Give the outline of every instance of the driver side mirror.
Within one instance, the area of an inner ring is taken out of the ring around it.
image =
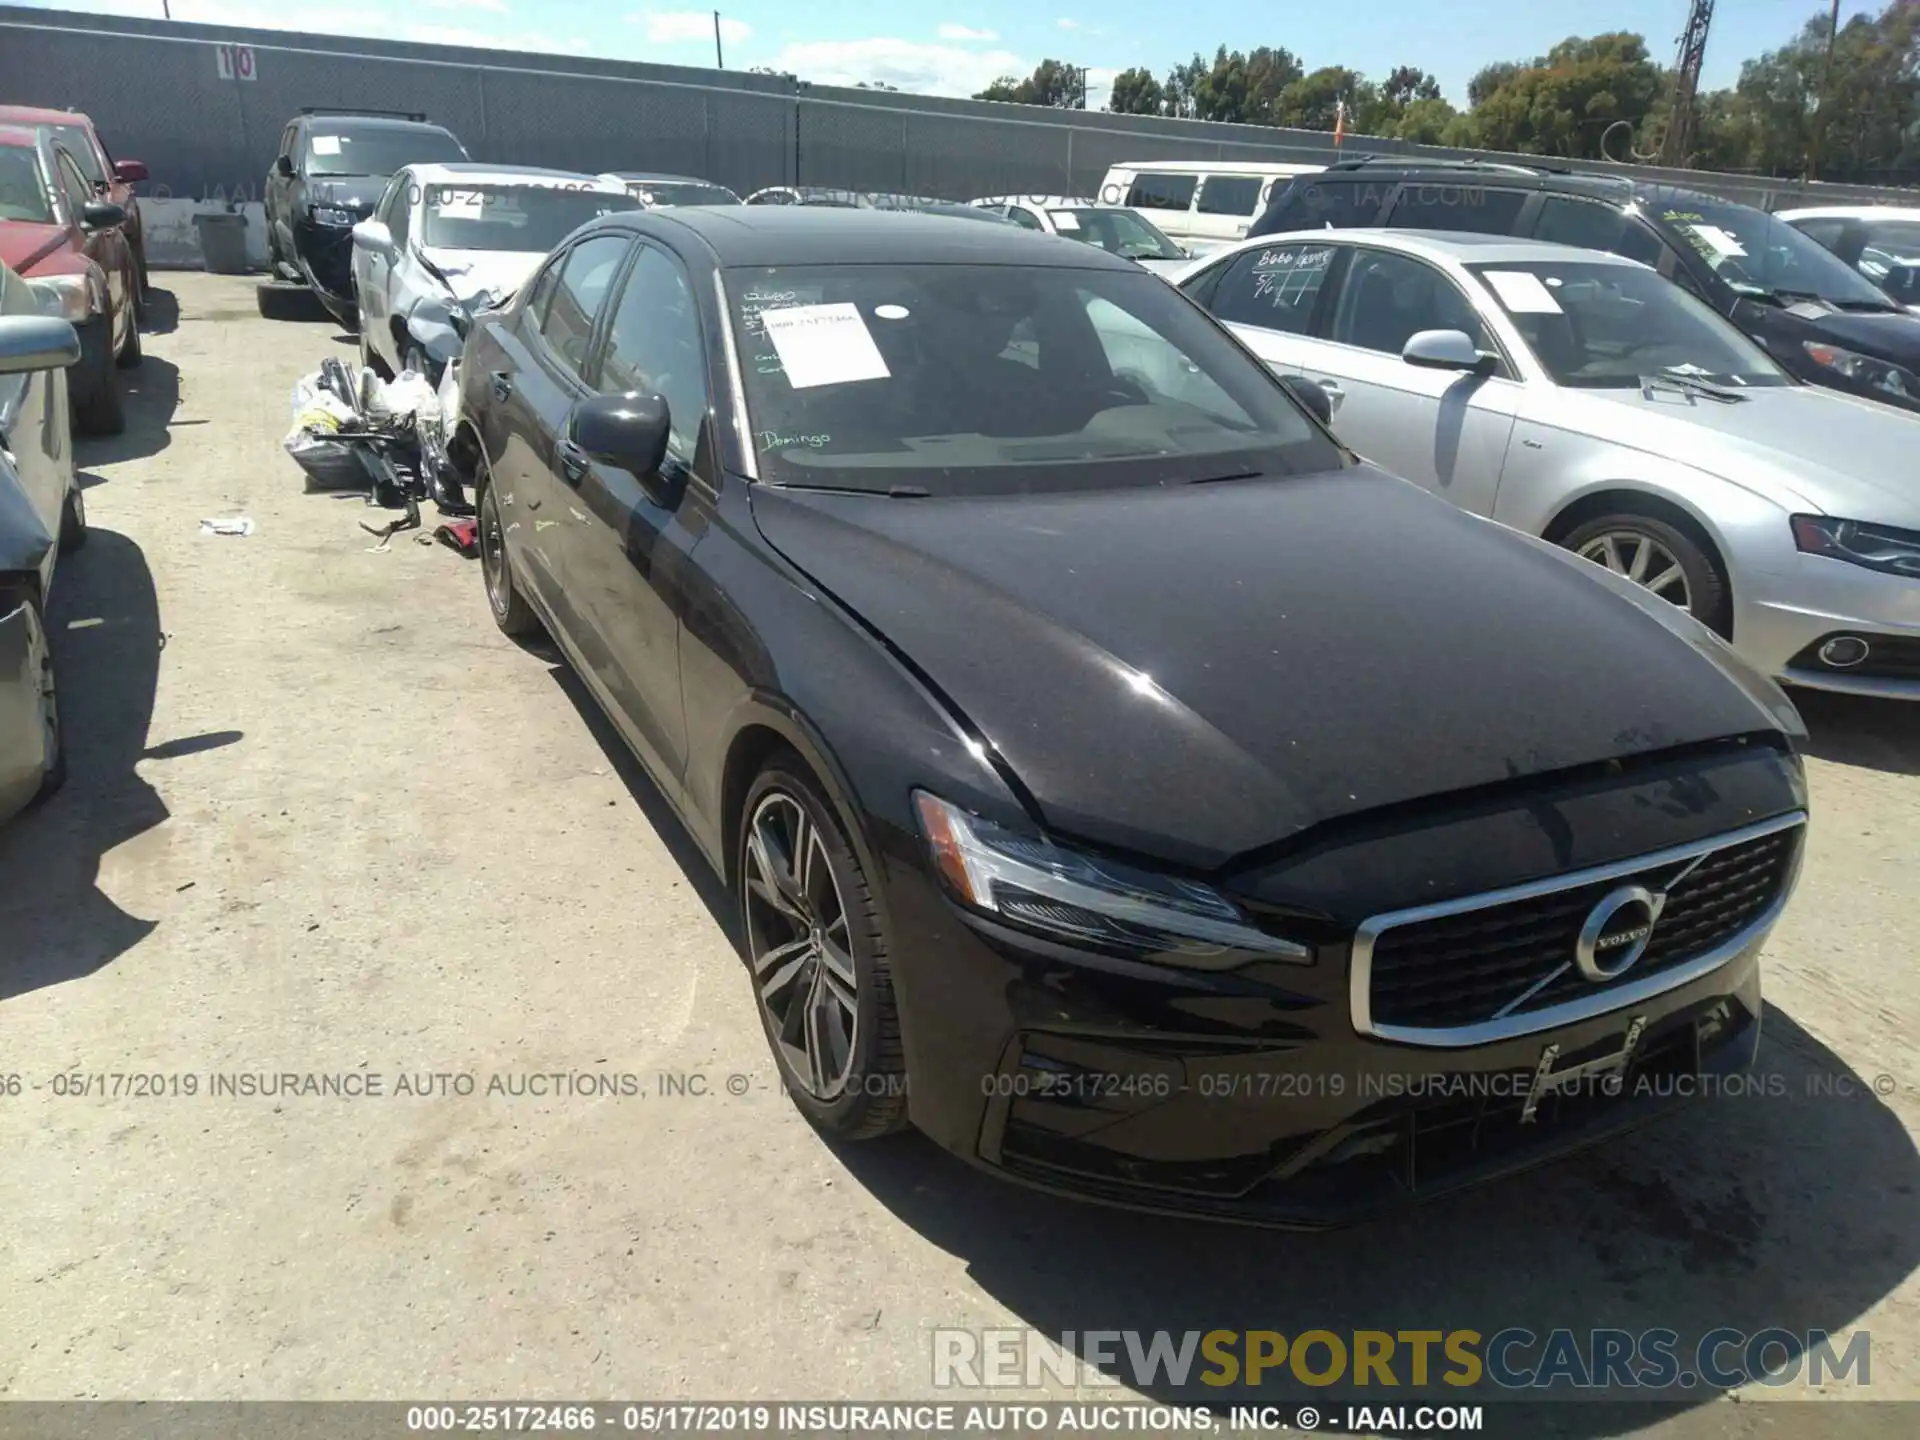
[[[383,255],[391,255],[395,249],[392,233],[386,224],[378,220],[368,219],[352,226],[351,237],[355,247]]]
[[[658,394],[628,393],[616,395],[597,395],[580,402],[573,411],[569,423],[569,440],[592,461],[626,472],[644,483],[657,478],[665,456],[670,430],[669,404]]]
[[[294,174],[294,168],[290,156],[282,154],[276,158],[273,168],[275,174],[282,178],[292,178]]]
[[[1314,413],[1322,425],[1331,428],[1333,411],[1332,399],[1326,389],[1305,376],[1294,374],[1278,376],[1281,384],[1303,407]]]
[[[1403,362],[1416,367],[1484,374],[1491,368],[1494,358],[1479,351],[1470,336],[1460,330],[1427,330],[1416,333],[1407,340],[1402,352]]]
[[[20,374],[68,368],[78,363],[82,352],[78,334],[68,320],[49,316],[8,315],[0,318],[0,374]]]
[[[83,228],[88,231],[98,231],[112,228],[125,224],[126,210],[119,204],[101,201],[88,202],[82,207],[81,218]]]
[[[136,160],[125,160],[114,163],[115,176],[124,183],[131,184],[149,181],[149,172],[144,163]]]

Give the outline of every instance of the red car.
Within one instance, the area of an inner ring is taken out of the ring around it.
[[[74,426],[82,434],[113,435],[124,430],[124,413],[115,370],[139,365],[142,354],[136,307],[139,284],[133,248],[123,230],[128,215],[123,205],[101,198],[85,178],[75,156],[47,130],[0,126],[0,258],[45,295],[50,309],[72,323],[82,339],[82,360],[69,375]]]
[[[138,300],[143,311],[148,272],[141,219],[132,186],[149,178],[147,167],[138,160],[115,161],[88,116],[71,111],[24,106],[0,105],[0,126],[50,130],[53,140],[70,151],[83,176],[99,198],[122,206],[127,215],[122,229],[132,249],[140,288]]]

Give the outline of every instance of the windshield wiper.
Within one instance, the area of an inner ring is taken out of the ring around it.
[[[1256,470],[1241,470],[1213,476],[1202,477],[1185,482],[1192,485],[1221,483],[1258,478],[1265,472]]]
[[[1671,372],[1663,372],[1657,375],[1640,377],[1643,394],[1649,399],[1653,390],[1663,387],[1677,389],[1725,403],[1741,403],[1750,398],[1745,394],[1711,385],[1693,376]]]

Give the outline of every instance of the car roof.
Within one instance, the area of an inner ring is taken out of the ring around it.
[[[679,227],[704,241],[724,268],[772,265],[871,264],[980,264],[1115,270],[1145,274],[1132,262],[1085,245],[1009,225],[965,224],[951,217],[911,212],[783,206],[674,208],[618,215],[603,223],[641,230],[663,225]]]
[[[402,117],[363,114],[349,111],[333,112],[322,111],[315,113],[304,113],[295,117],[296,122],[324,126],[334,129],[391,130],[431,130],[451,134],[445,125],[428,120],[414,120]]]
[[[1139,162],[1118,162],[1111,166],[1111,170],[1139,173],[1175,173],[1291,176],[1321,172],[1325,167],[1320,164],[1305,162],[1231,161],[1198,161],[1164,160]]]
[[[1583,263],[1634,266],[1640,263],[1614,254],[1545,241],[1471,232],[1354,227],[1336,230],[1304,230],[1263,235],[1234,248],[1257,249],[1264,245],[1307,241],[1318,244],[1359,243],[1462,264],[1491,264],[1578,260]]]
[[[515,166],[480,162],[419,162],[406,166],[424,183],[462,180],[504,182],[536,182],[549,181],[584,182],[593,189],[613,190],[614,182],[586,173],[536,167]]]
[[[1834,205],[1794,208],[1772,212],[1777,218],[1789,221],[1799,219],[1825,219],[1829,218],[1871,220],[1875,219],[1920,220],[1920,207],[1870,204],[1855,205]]]
[[[1399,163],[1367,161],[1343,163],[1312,176],[1316,187],[1346,182],[1378,186],[1431,177],[1435,184],[1459,187],[1473,177],[1483,188],[1534,189],[1625,201],[1635,190],[1627,177],[1582,174],[1493,163]]]
[[[14,105],[0,105],[0,124],[49,125],[92,125],[89,117],[81,112],[41,107]]]

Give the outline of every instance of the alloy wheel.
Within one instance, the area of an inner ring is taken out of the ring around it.
[[[829,1101],[845,1092],[853,1067],[859,1024],[858,983],[850,942],[848,914],[819,829],[799,799],[779,789],[764,795],[749,819],[742,894],[749,954],[759,1002],[789,1077],[815,1099]]]
[[[483,492],[478,524],[483,578],[490,606],[498,618],[507,614],[511,597],[508,578],[503,531],[492,484],[487,484]]]
[[[1692,610],[1692,594],[1683,565],[1668,547],[1647,534],[1629,529],[1615,529],[1596,535],[1580,546],[1578,554],[1647,589],[1655,595],[1682,609]]]

